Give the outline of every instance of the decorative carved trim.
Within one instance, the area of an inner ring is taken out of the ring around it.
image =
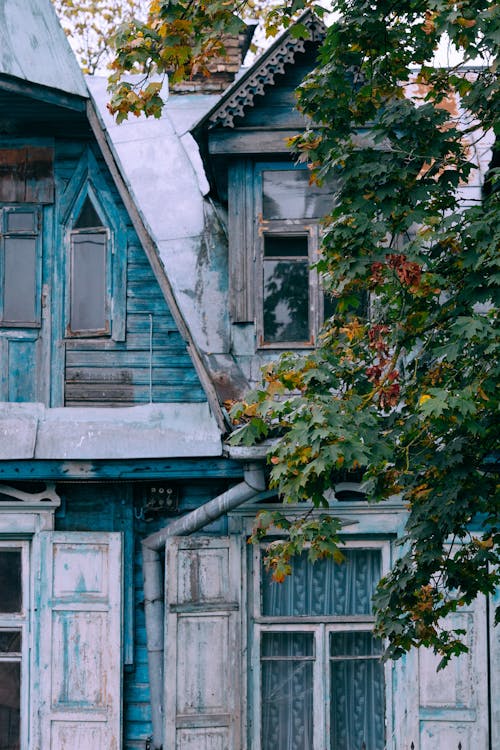
[[[28,506],[32,508],[35,506],[41,509],[48,509],[61,506],[61,499],[55,490],[55,483],[46,483],[46,490],[36,493],[29,493],[0,483],[0,507],[7,507],[20,509],[24,506]],[[7,500],[3,498],[7,496],[13,499]]]
[[[300,21],[308,28],[310,35],[308,40],[292,38],[289,33],[285,34],[283,40],[267,54],[264,53],[262,60],[254,66],[250,75],[242,80],[240,85],[236,84],[236,90],[213,113],[209,119],[209,129],[218,125],[224,127],[234,127],[234,118],[243,116],[246,108],[253,106],[256,95],[263,95],[266,87],[274,85],[276,75],[284,73],[286,64],[293,63],[297,54],[305,51],[305,41],[322,41],[326,30],[324,24],[313,15],[309,14]]]

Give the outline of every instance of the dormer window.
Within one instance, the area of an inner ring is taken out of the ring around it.
[[[109,245],[109,233],[88,194],[84,200],[70,233],[69,320],[66,333],[69,336],[101,336],[110,334]]]
[[[232,318],[234,323],[255,323],[257,348],[267,349],[302,348],[316,346],[318,332],[328,312],[318,273],[313,267],[319,258],[320,232],[320,219],[331,211],[334,200],[334,189],[330,186],[309,185],[309,170],[286,162],[254,163],[249,160],[231,167],[229,175],[229,218]]]

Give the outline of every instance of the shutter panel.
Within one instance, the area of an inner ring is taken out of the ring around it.
[[[44,532],[40,534],[40,558],[39,623],[37,664],[40,700],[38,708],[37,734],[40,739],[39,747],[48,750],[116,750],[121,747],[121,596],[121,533]]]
[[[166,548],[166,587],[165,739],[164,746],[172,750],[235,750],[241,749],[240,704],[241,655],[240,640],[240,593],[241,589],[239,540],[232,537],[202,537],[186,538],[174,537],[168,540]]]
[[[409,655],[406,669],[396,666],[401,679],[404,670],[401,694],[398,695],[400,679],[395,694],[395,701],[406,701],[406,707],[396,705],[396,720],[406,718],[405,736],[400,736],[400,744],[396,747],[409,748],[413,740],[416,750],[457,750],[460,742],[462,750],[475,750],[488,747],[487,619],[485,599],[481,596],[471,605],[449,616],[449,626],[466,630],[465,639],[470,651],[458,657],[453,657],[444,670],[436,671],[440,658],[429,649],[422,648]]]
[[[500,588],[498,588],[495,593],[490,599],[489,616],[490,660],[491,691],[490,702],[492,739],[491,737],[491,748],[500,748],[500,625],[494,626],[495,611],[496,607],[500,606]]]
[[[229,247],[230,315],[232,323],[253,323],[255,314],[254,305],[256,291],[254,275],[254,206],[252,162],[248,159],[243,159],[229,165],[228,178],[228,233]]]

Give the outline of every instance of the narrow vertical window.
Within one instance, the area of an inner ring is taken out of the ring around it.
[[[68,335],[104,335],[110,333],[108,293],[108,233],[89,198],[87,196],[71,232],[69,322]]]
[[[0,548],[0,747],[4,750],[19,750],[21,738],[21,692],[23,625],[23,592],[22,569],[22,550],[14,546]]]
[[[18,327],[34,327],[40,324],[39,278],[40,272],[39,233],[39,211],[34,208],[5,207],[2,212],[0,223],[0,318],[3,325]]]

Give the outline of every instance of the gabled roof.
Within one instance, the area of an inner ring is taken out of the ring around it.
[[[307,11],[298,21],[309,29],[310,36],[306,39],[293,37],[289,29],[280,35],[276,40],[256,61],[252,66],[229,87],[214,107],[193,127],[192,132],[196,133],[206,128],[212,128],[218,125],[224,127],[234,127],[234,118],[243,116],[247,108],[253,106],[255,96],[264,94],[266,88],[274,84],[276,75],[284,73],[286,64],[293,63],[297,54],[305,51],[305,42],[310,41],[321,42],[325,35],[326,27],[311,11]]]
[[[73,52],[61,27],[54,9],[50,0],[0,0],[0,75],[10,76],[24,81],[82,97],[88,97],[86,84]]]

